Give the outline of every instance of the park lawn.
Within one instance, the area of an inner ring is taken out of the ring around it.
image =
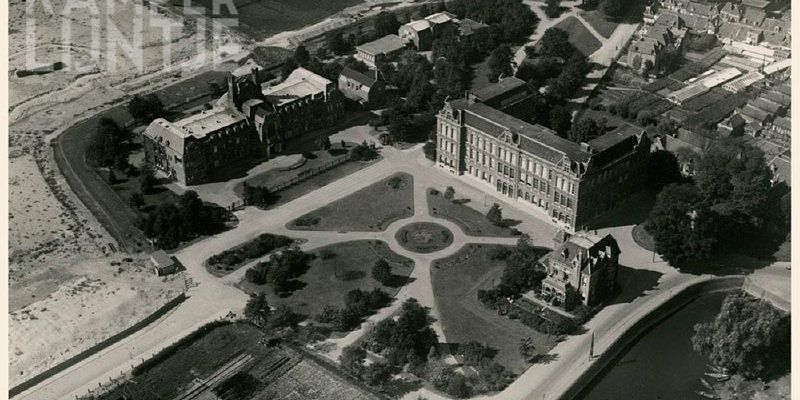
[[[618,25],[618,23],[607,19],[601,7],[598,7],[594,10],[580,12],[580,16],[584,19],[599,33],[606,38],[610,38],[614,31]]]
[[[326,305],[337,307],[343,306],[347,292],[357,288],[365,291],[380,288],[394,298],[400,287],[406,283],[413,268],[413,261],[391,251],[385,242],[379,241],[362,240],[339,243],[315,249],[312,253],[316,256],[309,264],[309,269],[298,279],[300,288],[294,291],[288,297],[280,297],[273,292],[274,286],[270,284],[256,285],[244,279],[240,282],[240,287],[250,293],[264,293],[268,298],[270,304],[286,304],[296,312],[312,318],[323,310]],[[386,286],[372,278],[371,271],[374,264],[381,258],[386,259],[389,263],[396,281],[390,286]]]
[[[588,56],[598,50],[602,44],[595,37],[578,19],[571,15],[554,26],[569,33],[569,42],[584,55]]]
[[[477,291],[481,289],[489,289],[500,276],[505,266],[505,261],[491,259],[490,252],[496,245],[468,244],[457,253],[447,258],[435,261],[430,274],[435,298],[445,336],[450,343],[462,343],[473,340],[484,343],[499,350],[495,360],[518,375],[529,366],[519,353],[519,344],[525,337],[531,337],[539,354],[547,353],[557,343],[556,338],[536,331],[519,322],[500,315],[482,305],[477,298]]]
[[[429,211],[432,216],[442,218],[450,221],[458,225],[467,235],[474,236],[496,236],[500,237],[513,236],[511,230],[507,228],[497,226],[488,220],[486,216],[478,211],[462,204],[445,199],[442,193],[433,194],[431,189],[427,189],[427,199]]]
[[[408,173],[398,173],[320,208],[310,212],[292,221],[287,225],[289,229],[302,230],[329,231],[384,231],[388,225],[397,220],[414,216],[413,177]],[[395,188],[390,187],[389,183],[399,179],[399,186]],[[315,223],[303,223],[311,220]]]
[[[246,351],[255,357],[281,352],[277,348],[273,348],[257,343],[265,335],[258,328],[246,323],[235,323],[215,327],[186,339],[171,352],[164,353],[163,359],[154,363],[150,368],[135,368],[132,378],[101,397],[100,400],[116,400],[124,397],[135,399],[174,398],[193,385],[193,380],[206,378],[238,354]]]

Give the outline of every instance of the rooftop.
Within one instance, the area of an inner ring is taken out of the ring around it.
[[[218,107],[208,110],[204,110],[199,113],[175,122],[173,125],[182,129],[184,136],[193,136],[199,138],[208,133],[213,132],[233,124],[241,121],[245,119],[244,115],[232,111],[225,107]]]
[[[640,135],[643,131],[643,129],[629,124],[625,124],[610,132],[604,134],[590,141],[589,144],[593,150],[600,152],[612,147],[628,138]]]
[[[478,22],[468,18],[465,18],[458,23],[459,28],[459,32],[461,35],[468,36],[481,29],[488,27],[485,23]]]
[[[406,47],[407,41],[396,35],[390,34],[371,42],[365,43],[361,45],[357,46],[357,50],[371,55],[391,53],[402,49]]]
[[[360,83],[366,86],[370,86],[374,85],[377,80],[375,76],[366,74],[356,70],[346,67],[341,71],[340,75]]]
[[[432,14],[424,18],[428,21],[436,25],[456,20],[456,16],[448,12],[441,12]]]
[[[159,267],[165,267],[170,266],[174,264],[174,260],[163,250],[159,250],[149,255],[154,264]]]
[[[770,5],[770,1],[766,0],[742,0],[741,4],[744,6],[761,9],[765,8]]]
[[[476,90],[472,91],[472,94],[483,102],[489,101],[508,92],[521,87],[526,86],[526,82],[516,77],[507,77],[497,82]]]
[[[268,83],[262,84],[262,91],[265,96],[267,101],[278,106],[291,102],[297,99],[326,93],[328,86],[333,83],[329,80],[301,67],[299,67],[292,72],[286,80],[272,87]]]
[[[427,20],[424,19],[420,20],[415,20],[411,21],[404,25],[405,26],[417,32],[423,31],[431,28],[431,23]]]

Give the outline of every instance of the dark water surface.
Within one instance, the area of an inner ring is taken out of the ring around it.
[[[727,292],[718,292],[703,295],[673,314],[646,333],[610,365],[608,370],[587,388],[578,398],[590,400],[640,399],[689,400],[706,400],[695,391],[708,391],[699,380],[707,370],[707,358],[693,351],[691,341],[694,324],[711,321],[719,311]]]

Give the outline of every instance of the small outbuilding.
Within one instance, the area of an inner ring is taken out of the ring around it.
[[[163,250],[160,250],[155,252],[150,255],[150,260],[153,265],[155,272],[157,276],[163,276],[171,274],[177,272],[177,262]]]

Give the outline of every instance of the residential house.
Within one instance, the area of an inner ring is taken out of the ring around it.
[[[163,276],[175,273],[178,269],[178,265],[176,261],[163,250],[158,250],[150,255],[150,262],[154,269],[155,274],[158,276]]]
[[[563,231],[559,231],[554,238],[555,249],[549,257],[546,277],[542,282],[542,294],[548,294],[563,303],[566,298],[567,291],[571,289],[576,291],[580,297],[581,304],[588,306],[594,306],[610,299],[614,294],[616,289],[619,266],[620,249],[614,237],[609,234],[603,237],[585,232],[579,232],[572,235]]]

